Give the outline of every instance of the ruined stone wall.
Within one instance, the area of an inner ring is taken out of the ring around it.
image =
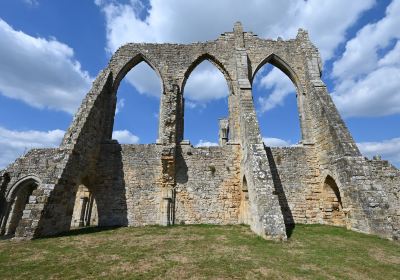
[[[267,154],[276,192],[279,200],[286,224],[305,223],[315,223],[318,210],[316,210],[318,197],[318,192],[311,191],[318,187],[315,183],[316,173],[313,167],[312,154],[313,149],[308,147],[300,146],[293,147],[271,148],[266,147]]]
[[[104,225],[112,225],[112,222],[122,224],[124,215],[127,219],[125,225],[139,226],[159,224],[161,219],[162,184],[160,180],[161,174],[161,160],[162,146],[154,144],[142,145],[121,145],[112,142],[104,144],[98,166],[98,176],[94,191],[99,211],[99,224]],[[176,166],[175,211],[175,224],[196,224],[201,223],[224,224],[233,224],[238,223],[241,185],[240,174],[240,145],[227,145],[220,147],[213,147],[195,148],[189,145],[181,145],[178,151]],[[101,201],[107,204],[102,205]]]
[[[10,176],[10,181],[2,186],[0,201],[1,205],[0,217],[1,223],[0,233],[4,235],[5,224],[10,214],[10,207],[12,207],[13,200],[19,189],[20,183],[24,183],[25,180],[34,180],[38,185],[37,189],[32,193],[16,232],[17,236],[30,238],[44,231],[40,221],[42,218],[45,207],[48,203],[50,195],[54,189],[54,184],[63,173],[63,169],[68,159],[69,150],[53,149],[32,149],[26,154],[19,158],[2,172]],[[54,215],[58,215],[55,210]]]
[[[400,218],[399,191],[400,171],[384,161],[370,161],[362,157],[344,122],[341,118],[321,78],[322,63],[318,50],[310,41],[306,31],[300,29],[295,39],[285,41],[260,39],[250,32],[244,32],[240,23],[236,23],[233,32],[226,32],[214,41],[189,44],[160,44],[130,43],[119,48],[106,67],[97,77],[81,105],[59,148],[35,150],[20,158],[0,173],[0,216],[8,212],[24,179],[36,181],[38,187],[33,192],[24,210],[16,232],[17,237],[29,238],[55,234],[70,229],[78,185],[83,184],[96,202],[99,226],[184,223],[237,223],[241,218],[240,209],[247,208],[249,215],[242,215],[242,220],[249,224],[254,232],[265,238],[286,240],[287,225],[295,223],[323,223],[344,225],[353,230],[376,234],[388,238],[399,238]],[[204,60],[209,60],[224,74],[230,91],[228,102],[229,113],[228,120],[230,134],[227,145],[209,148],[194,148],[183,143],[184,91],[186,81],[193,69]],[[111,140],[116,106],[116,95],[120,81],[134,66],[143,61],[149,64],[160,76],[162,83],[158,145],[121,145]],[[267,149],[262,141],[252,95],[252,82],[255,74],[265,63],[270,63],[283,71],[295,83],[302,135],[301,146]],[[241,193],[242,182],[246,182],[246,191]]]
[[[240,145],[226,145],[218,147],[203,147],[195,148],[189,145],[182,145],[180,153],[177,159],[176,182],[175,215],[175,222],[178,224],[195,224],[200,223],[223,224],[234,224],[238,223],[238,219],[240,203],[241,186],[240,169]]]
[[[159,181],[161,174],[161,155],[162,147],[158,145],[122,145],[122,157],[123,173],[126,191],[126,201],[128,208],[128,224],[132,226],[155,224],[159,223],[161,193]]]

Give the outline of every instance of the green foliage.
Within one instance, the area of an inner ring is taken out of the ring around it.
[[[0,241],[0,279],[47,279],[51,278],[84,279],[108,279],[112,278],[141,279],[291,279],[399,279],[400,271],[400,244],[373,236],[352,232],[342,228],[317,225],[296,225],[291,238],[286,242],[267,241],[257,236],[246,226],[185,225],[168,227],[152,226],[137,228],[109,228],[105,229],[93,228],[73,231],[63,236],[18,242],[7,240]]]

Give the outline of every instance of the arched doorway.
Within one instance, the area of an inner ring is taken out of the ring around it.
[[[327,224],[339,226],[345,226],[345,215],[343,211],[343,207],[340,192],[338,187],[335,181],[331,176],[327,176],[324,182],[322,192],[321,205],[323,222]]]
[[[71,228],[78,228],[92,226],[98,226],[98,216],[97,205],[95,199],[93,195],[90,191],[85,185],[81,184],[77,188],[76,196],[72,215],[71,224]]]
[[[28,178],[16,184],[10,191],[7,198],[8,202],[7,206],[6,215],[4,216],[3,231],[5,235],[14,235],[18,226],[19,226],[20,222],[23,217],[24,212],[27,208],[28,204],[32,204],[37,203],[33,195],[35,190],[38,188],[39,184],[38,180],[32,178]]]
[[[241,201],[239,211],[239,223],[244,224],[250,224],[249,202],[248,189],[247,185],[247,181],[245,177],[243,177],[242,187],[241,192]]]

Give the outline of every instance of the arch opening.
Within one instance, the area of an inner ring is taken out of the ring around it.
[[[251,216],[249,212],[249,199],[247,181],[244,175],[242,182],[241,194],[241,198],[239,212],[239,223],[248,225],[251,223],[250,220]]]
[[[25,215],[29,215],[29,204],[36,204],[35,190],[37,190],[39,183],[38,181],[32,178],[28,178],[16,184],[9,192],[8,195],[8,203],[6,204],[5,215],[3,216],[2,227],[1,232],[5,235],[15,235],[17,229]]]
[[[302,124],[302,99],[298,92],[298,88],[288,74],[268,61],[264,65],[260,65],[257,69],[256,73],[253,77],[252,85],[253,93],[253,98],[260,128],[261,135],[266,146],[276,147],[277,146],[289,146],[294,145],[303,141]]]
[[[217,64],[207,56],[203,56],[193,64],[189,69],[185,75],[184,87],[182,89],[184,104],[184,109],[181,116],[177,116],[183,127],[182,135],[196,146],[213,146],[222,145],[229,141],[229,98],[230,94],[229,85],[229,80],[227,80],[227,74],[220,70],[222,66],[216,67]]]
[[[97,205],[95,198],[92,192],[85,186],[85,185],[81,184],[76,187],[76,192],[75,199],[70,228],[72,229],[93,226],[98,226],[99,222],[98,214]]]
[[[274,66],[283,72],[292,82],[296,89],[298,95],[299,93],[303,94],[303,91],[298,77],[291,67],[282,59],[277,55],[276,54],[272,54],[267,57],[259,64],[257,66],[254,71],[251,80],[252,85],[257,74],[260,70],[262,68],[267,64],[270,64]]]
[[[321,195],[321,203],[320,207],[322,211],[322,218],[324,223],[337,226],[345,226],[345,215],[343,211],[342,199],[341,198],[340,191],[335,181],[331,176],[327,176],[324,182]]]
[[[114,84],[114,90],[116,94],[116,101],[114,111],[114,117],[112,138],[117,140],[121,144],[147,144],[156,143],[159,131],[160,100],[163,86],[158,71],[142,56],[140,56],[126,65],[118,76]]]

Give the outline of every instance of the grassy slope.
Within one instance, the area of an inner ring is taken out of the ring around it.
[[[266,241],[256,236],[245,226],[225,226],[196,225],[190,226],[127,228],[112,229],[100,231],[93,229],[82,230],[67,236],[20,242],[6,240],[0,241],[0,279],[30,279],[34,278],[49,279],[61,278],[66,279],[88,278],[169,279],[307,279],[400,279],[400,244],[373,236],[356,233],[340,228],[316,225],[297,225],[289,241],[283,243]]]

